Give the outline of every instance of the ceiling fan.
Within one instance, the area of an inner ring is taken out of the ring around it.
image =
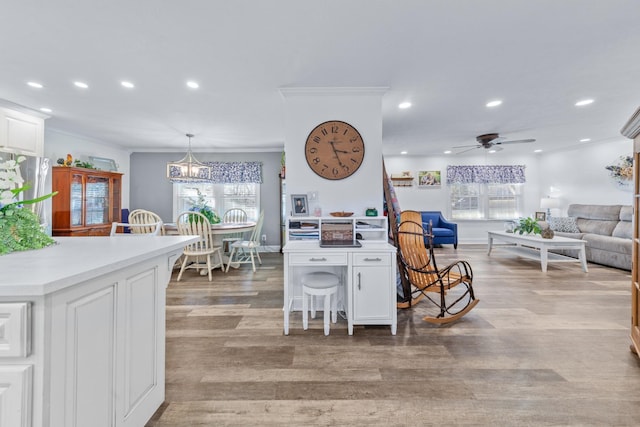
[[[466,149],[455,154],[460,154],[468,151],[480,148],[489,149],[493,150],[498,151],[502,150],[502,147],[494,147],[501,145],[519,143],[528,143],[535,142],[535,139],[508,140],[504,137],[500,137],[498,133],[490,133],[477,136],[476,139],[479,145],[469,145],[453,147],[454,148],[466,148]]]

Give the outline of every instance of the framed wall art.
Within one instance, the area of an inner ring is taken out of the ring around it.
[[[441,171],[437,171],[418,171],[418,188],[441,188]]]
[[[546,221],[546,213],[544,212],[535,212],[535,217],[536,221]]]

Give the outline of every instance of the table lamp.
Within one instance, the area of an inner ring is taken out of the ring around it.
[[[554,209],[559,207],[559,199],[552,198],[548,197],[545,197],[541,199],[540,205],[541,209],[546,209],[546,215],[548,219],[551,215],[551,209]]]

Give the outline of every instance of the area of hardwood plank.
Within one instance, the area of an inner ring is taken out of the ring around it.
[[[629,349],[630,311],[630,272],[590,264],[588,273],[584,273],[579,264],[551,264],[547,273],[540,272],[539,263],[507,253],[486,254],[486,246],[459,245],[457,252],[448,247],[435,249],[439,266],[455,259],[468,259],[474,270],[474,286],[481,303],[457,323],[438,326],[421,320],[429,309],[424,301],[410,309],[398,311],[398,334],[392,337],[387,326],[355,326],[353,337],[347,334],[346,321],[340,318],[327,337],[323,335],[321,315],[310,321],[310,330],[303,331],[300,313],[292,314],[290,336],[282,335],[283,275],[282,255],[275,253],[263,254],[263,264],[255,274],[246,266],[224,273],[215,269],[212,283],[193,272],[185,273],[181,282],[171,281],[167,292],[166,401],[149,422],[147,427],[280,425],[418,426],[429,425],[636,425],[640,414],[640,361]]]

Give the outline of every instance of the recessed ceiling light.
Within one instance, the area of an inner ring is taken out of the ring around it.
[[[34,88],[43,88],[43,85],[37,82],[30,81],[26,83],[28,84],[27,85]]]
[[[199,88],[199,84],[197,82],[193,81],[189,81],[185,84],[190,88],[195,89]]]
[[[592,140],[589,138],[582,138],[584,139],[580,139],[579,142],[588,142]]]
[[[409,102],[403,102],[398,105],[398,108],[402,109],[406,109],[410,107],[411,107],[412,104]]]
[[[486,107],[494,107],[498,106],[502,104],[502,101],[500,100],[495,100],[488,102],[486,105]]]
[[[534,153],[539,153],[543,151],[542,149],[538,149],[534,150]]]
[[[585,100],[581,100],[575,103],[575,106],[585,106],[593,103],[595,101],[592,99],[583,99]]]
[[[451,150],[448,150],[444,151],[444,154],[450,154],[453,152]]]
[[[135,86],[134,84],[128,81],[121,81],[121,85],[126,88],[134,88]]]
[[[89,87],[88,84],[87,84],[83,82],[78,81],[74,82],[74,84],[75,86],[80,88],[87,89]]]
[[[401,155],[405,155],[409,152],[405,151],[401,151],[400,153]]]
[[[493,149],[492,149],[487,152],[491,153],[492,153],[492,154],[497,152],[497,150]]]
[[[51,113],[52,111],[51,109],[46,107],[42,107],[41,109],[40,107],[40,111],[47,113]]]

